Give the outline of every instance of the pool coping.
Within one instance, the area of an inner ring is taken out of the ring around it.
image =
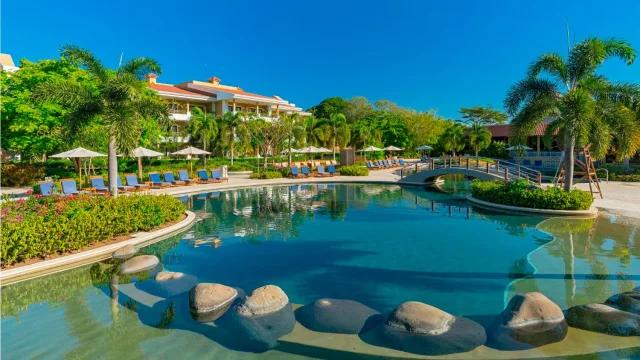
[[[470,203],[496,210],[501,210],[507,212],[514,213],[512,212],[558,217],[571,217],[594,218],[598,216],[598,209],[592,205],[589,210],[559,210],[545,209],[529,208],[507,205],[490,202],[478,199],[469,194],[466,198]]]
[[[18,267],[12,269],[0,271],[0,286],[3,286],[75,268],[110,258],[115,251],[125,246],[130,245],[140,248],[158,242],[174,235],[184,230],[192,225],[196,219],[195,213],[187,210],[185,213],[186,217],[177,223],[149,232],[140,232],[132,234],[130,239],[73,254],[63,256],[56,258]]]

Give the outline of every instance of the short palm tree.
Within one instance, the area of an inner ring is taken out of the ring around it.
[[[188,131],[190,135],[201,142],[204,150],[208,151],[209,146],[213,140],[218,136],[218,125],[214,116],[203,111],[201,108],[196,107],[191,110],[191,117],[188,126]]]
[[[477,124],[472,124],[467,130],[467,135],[469,144],[473,149],[475,153],[476,160],[480,159],[479,158],[479,151],[485,149],[491,144],[492,136],[491,132],[484,126]]]
[[[450,151],[455,158],[456,153],[464,149],[465,144],[464,133],[465,135],[465,130],[464,126],[454,123],[446,129],[443,133],[441,137],[441,143],[445,151]]]
[[[301,119],[297,113],[293,113],[291,114],[280,114],[280,119],[282,122],[282,129],[285,131],[286,135],[285,139],[288,152],[288,164],[290,168],[292,161],[292,149],[295,143],[304,137],[305,128],[301,120]]]
[[[75,46],[65,46],[62,51],[61,56],[84,68],[93,79],[95,87],[74,82],[69,80],[46,83],[39,87],[34,94],[35,100],[57,102],[70,109],[70,120],[74,128],[78,128],[92,120],[99,120],[106,128],[109,135],[108,154],[109,188],[112,194],[117,197],[117,152],[127,152],[136,146],[140,136],[142,119],[154,118],[163,123],[168,121],[168,109],[149,88],[143,80],[144,75],[151,72],[160,74],[160,67],[154,59],[140,57],[132,59],[114,71],[107,68],[89,51]]]
[[[479,159],[479,151],[488,147],[491,143],[491,134],[487,127],[489,125],[504,123],[507,119],[507,115],[503,112],[486,107],[476,106],[477,107],[465,108],[461,108],[460,111],[464,122],[469,125],[467,133],[469,144],[474,150],[476,159]]]
[[[230,162],[233,166],[235,156],[236,142],[239,140],[244,140],[245,135],[248,133],[247,120],[247,115],[242,112],[225,112],[220,119],[221,133],[221,139],[223,144],[230,152]]]
[[[321,124],[328,126],[330,130],[330,137],[332,144],[333,160],[336,160],[336,146],[338,142],[346,137],[347,129],[347,124],[346,117],[341,113],[336,113],[331,115],[329,119],[325,119],[321,120]]]
[[[506,111],[512,115],[516,138],[521,142],[531,133],[536,126],[547,119],[552,119],[547,130],[547,139],[554,133],[560,133],[563,140],[564,156],[565,190],[571,190],[573,182],[576,146],[591,144],[596,148],[606,148],[611,140],[610,125],[603,114],[607,113],[606,107],[615,104],[637,102],[640,92],[637,85],[621,84],[614,84],[595,72],[606,59],[617,57],[623,60],[629,65],[634,62],[636,54],[633,48],[626,42],[614,39],[608,40],[591,38],[577,44],[570,50],[567,59],[555,53],[542,55],[530,67],[526,78],[513,86],[508,93],[505,102]],[[608,119],[616,123],[617,119]]]

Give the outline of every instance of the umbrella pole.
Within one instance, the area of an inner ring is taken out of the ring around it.
[[[142,157],[138,157],[138,168],[139,178],[142,179]]]

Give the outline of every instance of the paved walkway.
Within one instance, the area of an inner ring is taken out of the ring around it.
[[[594,205],[601,210],[611,214],[637,218],[640,218],[640,182],[619,182],[612,181],[601,183],[601,188],[605,199],[601,199],[597,193],[595,196]],[[589,187],[587,183],[576,184],[577,188],[584,190],[589,191]]]

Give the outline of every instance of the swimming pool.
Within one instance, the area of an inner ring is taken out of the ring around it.
[[[187,273],[199,282],[221,283],[249,291],[270,283],[282,288],[296,307],[324,297],[355,300],[385,314],[407,299],[420,301],[486,325],[502,310],[515,292],[541,291],[564,309],[573,305],[602,301],[613,294],[631,289],[640,282],[640,223],[621,219],[567,220],[495,213],[475,208],[454,196],[413,187],[363,184],[301,184],[198,194],[181,198],[197,214],[198,222],[186,232],[146,248],[141,252],[158,256],[165,270]],[[105,262],[2,288],[2,357],[6,359],[42,358],[240,358],[326,358],[370,356],[414,356],[406,353],[395,353],[354,336],[334,336],[310,331],[298,324],[292,333],[283,337],[276,348],[258,353],[243,350],[242,340],[225,331],[223,326],[195,322],[189,315],[187,294],[183,292],[172,296],[158,296],[152,279],[114,280],[114,265]],[[585,331],[570,331],[568,347],[579,354],[623,349],[640,355],[636,338],[593,337]],[[563,355],[549,348],[528,353],[500,353],[500,357],[549,356]],[[589,342],[591,351],[578,348],[581,342]],[[490,349],[476,354],[494,357]]]

